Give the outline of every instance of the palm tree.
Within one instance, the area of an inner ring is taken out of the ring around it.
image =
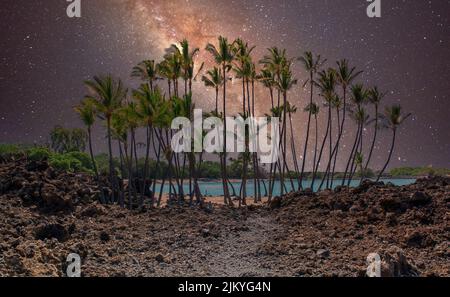
[[[123,187],[124,187],[123,180],[126,175],[130,175],[130,170],[129,166],[132,164],[129,162],[128,145],[128,123],[122,108],[118,108],[112,115],[111,120],[111,133],[113,139],[117,140],[119,148],[120,160],[120,168],[121,178],[119,182],[119,205],[123,208],[125,207],[125,203]],[[132,189],[130,184],[128,188],[129,204],[129,208],[132,209],[132,201],[131,197],[132,195],[131,191]],[[125,166],[128,168],[125,171]]]
[[[352,96],[351,98],[352,102],[355,107],[355,120],[358,124],[358,127],[351,153],[347,163],[343,178],[342,185],[345,185],[346,177],[349,169],[351,174],[354,163],[355,155],[358,150],[358,145],[360,140],[360,136],[362,133],[363,128],[360,121],[358,121],[358,114],[360,114],[362,105],[366,102],[368,94],[367,90],[363,86],[362,84],[357,84],[351,87]],[[349,167],[351,163],[353,166]]]
[[[193,92],[192,91],[192,81],[194,78],[195,56],[200,52],[199,48],[194,48],[191,52],[189,43],[187,39],[183,39],[179,46],[174,44],[171,46],[171,50],[180,58],[181,64],[181,68],[183,72],[182,75],[184,82],[184,87],[185,95],[188,95],[188,87],[189,89],[189,93]],[[199,71],[202,69],[204,64],[202,64]]]
[[[320,72],[318,81],[314,83],[320,89],[320,95],[325,99],[326,103],[325,105],[328,106],[328,115],[327,126],[317,162],[313,164],[314,168],[311,188],[314,188],[315,180],[318,172],[322,157],[324,148],[328,137],[330,138],[330,156],[331,154],[332,130],[332,111],[331,113],[333,99],[335,101],[335,88],[336,82],[335,71],[331,68],[326,71],[325,70]]]
[[[284,179],[285,171],[287,168],[286,154],[287,146],[287,116],[288,108],[287,97],[287,93],[296,83],[297,85],[297,80],[293,78],[293,75],[291,69],[292,62],[290,60],[281,71],[280,78],[277,82],[277,87],[282,94],[283,98],[283,124],[282,143],[282,147],[283,161],[281,177],[280,182],[284,185]],[[283,195],[283,187],[281,187],[281,195]]]
[[[269,92],[271,100],[271,108],[273,108],[275,107],[274,102],[274,97],[273,90],[275,86],[275,78],[274,73],[270,70],[266,68],[265,68],[263,69],[262,69],[260,74],[258,78],[259,80],[263,85],[263,86],[269,90]]]
[[[136,151],[136,130],[139,126],[141,122],[141,119],[137,109],[137,105],[135,102],[131,101],[119,110],[118,113],[122,113],[124,118],[126,122],[126,126],[130,132],[130,153],[128,161],[128,166],[129,170],[128,175],[129,184],[128,182],[129,194],[129,199],[131,200],[131,190],[133,193],[134,199],[137,200],[136,181],[134,177],[133,170],[133,160],[135,163],[135,169],[137,172],[138,166],[137,162],[138,158]],[[139,202],[139,206],[142,206],[144,202],[144,195],[141,195],[141,201]],[[130,205],[131,207],[131,201]]]
[[[182,57],[179,51],[174,51],[172,47],[168,49],[163,61],[160,63],[158,68],[161,75],[167,79],[169,83],[169,97],[175,96],[178,97],[178,81],[182,74]],[[173,87],[173,95],[170,90],[170,85],[174,86]]]
[[[365,109],[361,107],[355,112],[354,112],[353,116],[359,128],[359,133],[357,147],[355,154],[353,158],[352,164],[350,168],[350,174],[348,184],[349,185],[358,167],[356,162],[358,155],[363,156],[363,133],[364,127],[368,125],[370,123],[369,121],[370,117],[367,113]]]
[[[268,48],[269,54],[264,56],[260,61],[264,68],[274,74],[274,79],[279,82],[280,78],[282,69],[286,66],[287,61],[286,54],[286,49],[281,50],[276,47]],[[281,93],[278,88],[277,105],[275,106],[280,107],[281,105]]]
[[[361,177],[361,179],[360,184],[362,181],[364,176],[363,169],[364,171],[363,167],[364,157],[362,153],[361,152],[357,152],[359,153],[356,153],[355,162],[355,168],[359,169]],[[356,169],[355,170],[356,172]]]
[[[325,177],[331,178],[330,188],[333,188],[334,182],[334,177],[336,168],[337,160],[334,155],[337,153],[338,139],[337,139],[335,143],[334,149],[330,148],[330,157],[328,165],[326,172],[327,173]],[[331,102],[332,108],[336,109],[337,128],[338,132],[338,136],[341,135],[341,125],[340,127],[341,119],[340,121],[341,114],[340,112],[343,107],[343,101],[340,96],[336,94]],[[331,168],[331,164],[333,161],[334,158],[334,162],[332,168]],[[327,180],[327,184],[328,186],[328,182]],[[331,173],[330,172],[331,169]]]
[[[224,79],[218,67],[215,67],[211,70],[207,71],[207,75],[202,77],[202,81],[203,81],[206,87],[210,87],[215,89],[215,111],[218,112],[218,103],[219,89],[223,84]]]
[[[235,57],[236,62],[233,68],[236,74],[236,78],[242,79],[243,107],[242,113],[246,113],[246,100],[247,98],[249,111],[250,113],[250,108],[249,81],[253,74],[254,70],[254,65],[252,61],[251,54],[256,47],[249,47],[248,43],[246,43],[241,39],[239,38],[234,41],[233,45],[233,50]],[[246,85],[247,87],[247,96],[246,93]]]
[[[97,181],[99,181],[99,175],[96,162],[95,162],[92,145],[92,127],[95,122],[96,113],[94,103],[89,100],[83,100],[79,106],[75,107],[75,111],[79,114],[80,118],[87,129],[89,146],[89,150],[92,164]]]
[[[381,170],[377,179],[377,183],[380,180],[387,167],[389,164],[393,154],[398,127],[407,119],[411,116],[411,113],[404,115],[402,113],[402,107],[399,105],[394,105],[390,107],[386,107],[385,113],[382,117],[383,122],[383,126],[392,130],[393,134],[392,142],[387,161],[382,170]]]
[[[285,49],[281,50],[276,47],[268,48],[269,53],[262,58],[259,63],[262,65],[265,70],[273,74],[273,87],[277,89],[277,104],[271,109],[277,108],[278,110],[281,106],[281,91],[278,87],[281,75],[281,71],[287,65],[286,51]],[[269,185],[269,200],[271,200],[272,192],[275,181],[277,166],[281,177],[282,171],[281,166],[278,160],[276,164],[272,164],[270,169],[269,178],[270,178]],[[283,134],[282,133],[282,128],[280,127],[279,135]],[[282,184],[283,189],[285,184]],[[280,117],[280,119],[282,115],[282,111]]]
[[[160,79],[158,76],[157,65],[156,65],[154,60],[144,60],[134,67],[133,68],[131,76],[134,77],[140,78],[141,80],[146,82],[150,85],[150,89],[153,91],[155,82]]]
[[[326,60],[322,60],[320,55],[315,56],[310,52],[305,52],[303,56],[297,59],[303,63],[305,69],[309,74],[309,80],[305,81],[304,87],[309,81],[310,85],[310,100],[309,105],[313,105],[314,87],[314,76],[318,71],[321,66],[326,62]],[[300,175],[300,179],[299,188],[300,190],[302,188],[302,184],[305,168],[307,157],[307,152],[310,134],[310,129],[312,117],[313,115],[311,110],[309,110],[307,129],[303,155],[303,160],[302,167]],[[314,165],[315,167],[314,162],[313,167],[314,169]]]
[[[151,141],[154,141],[154,121],[155,111],[163,100],[162,96],[160,92],[159,88],[151,89],[147,84],[143,84],[139,89],[133,91],[133,97],[137,103],[137,110],[138,115],[146,128],[146,150],[144,166],[143,175],[143,181],[141,187],[141,196],[142,194],[141,202],[144,198],[145,194],[145,189],[149,163],[150,145]]]
[[[114,186],[114,168],[112,148],[111,137],[111,118],[114,112],[121,106],[122,102],[126,95],[127,91],[119,78],[119,80],[115,79],[110,75],[104,77],[100,76],[96,76],[91,80],[85,81],[85,84],[91,93],[91,95],[86,96],[86,99],[91,100],[95,106],[97,111],[97,116],[101,119],[106,120],[107,133],[109,156],[109,172],[111,185]],[[114,192],[113,190],[112,199],[114,202]]]
[[[368,93],[368,98],[369,102],[373,105],[375,110],[374,117],[375,124],[374,125],[374,133],[372,142],[369,154],[364,168],[364,172],[366,172],[370,163],[373,153],[377,138],[377,134],[379,129],[379,116],[378,114],[379,106],[381,102],[385,95],[385,93],[380,93],[380,92],[377,87],[373,87],[375,88],[370,89]]]
[[[172,80],[174,76],[173,70],[171,66],[170,65],[168,60],[164,60],[158,64],[157,67],[157,71],[159,75],[163,78],[167,80],[168,88],[168,92],[169,98],[172,98],[172,86],[173,82]]]
[[[217,49],[214,45],[210,44],[206,45],[206,50],[212,55],[216,63],[221,66],[222,70],[223,82],[223,105],[224,127],[228,126],[227,125],[226,114],[226,99],[227,73],[231,70],[232,66],[231,64],[234,58],[233,45],[228,43],[227,38],[220,36],[218,39],[219,44]],[[224,195],[225,203],[232,205],[232,201],[230,195],[228,187],[227,168],[227,151],[226,153],[227,148],[226,129],[224,129],[223,142],[223,149],[222,172],[223,178]]]

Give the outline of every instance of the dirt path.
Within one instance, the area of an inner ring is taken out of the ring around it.
[[[244,230],[231,233],[224,239],[223,243],[217,252],[212,255],[209,261],[208,271],[211,276],[217,276],[238,277],[245,276],[249,277],[258,276],[270,276],[273,272],[265,266],[258,252],[260,246],[271,239],[273,235],[277,231],[278,225],[270,216],[266,215],[262,216],[255,214],[247,219]]]

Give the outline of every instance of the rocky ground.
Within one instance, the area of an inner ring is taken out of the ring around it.
[[[189,207],[168,207],[137,212],[131,212],[115,206],[97,204],[98,192],[95,185],[88,175],[56,172],[44,163],[31,163],[21,160],[0,165],[0,276],[65,276],[66,258],[72,252],[82,256],[82,276],[364,276],[367,267],[366,258],[371,253],[378,253],[383,257],[382,274],[388,276],[450,276],[450,178],[438,178],[419,180],[415,185],[400,187],[367,183],[356,189],[340,188],[333,192],[323,192],[317,195],[307,192],[292,194],[282,199],[278,198],[268,205],[234,209],[218,205],[203,210]]]

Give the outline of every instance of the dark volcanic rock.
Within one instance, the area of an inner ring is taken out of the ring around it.
[[[48,224],[50,225],[45,225],[37,228],[35,235],[35,238],[39,240],[51,239],[54,238],[61,242],[66,241],[69,237],[69,232],[63,225],[59,224]]]

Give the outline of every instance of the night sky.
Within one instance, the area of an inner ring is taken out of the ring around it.
[[[382,91],[389,91],[384,104],[400,103],[405,111],[415,114],[401,127],[392,166],[421,166],[450,167],[450,89],[450,1],[444,0],[382,0],[382,18],[372,20],[366,16],[366,0],[279,0],[275,1],[201,0],[82,0],[82,18],[69,19],[66,14],[67,1],[63,0],[2,0],[0,10],[0,142],[23,143],[46,143],[49,131],[56,125],[71,127],[83,127],[72,109],[87,92],[82,82],[94,75],[110,73],[122,78],[130,88],[137,87],[139,82],[130,78],[131,68],[144,59],[161,60],[165,47],[186,37],[195,46],[203,49],[208,42],[215,43],[218,35],[225,35],[231,40],[239,36],[258,48],[254,52],[255,60],[259,60],[268,47],[276,46],[286,48],[289,56],[297,57],[309,49],[329,59],[327,66],[335,66],[335,61],[344,58],[349,59],[351,64],[364,72],[359,81],[370,86],[377,85]],[[301,82],[289,93],[289,100],[302,110],[310,95],[302,86],[307,76],[298,61],[294,67],[295,75]],[[381,166],[386,159],[391,138],[390,131],[382,131],[375,155],[375,167]],[[213,93],[196,83],[194,87],[194,96],[197,106],[209,110],[213,105]],[[307,113],[301,112],[294,117],[298,153],[302,151]],[[241,106],[239,84],[235,83],[228,99],[231,113]],[[258,87],[257,97],[259,115],[268,112],[268,94]],[[95,148],[97,152],[105,150],[103,128],[98,124],[95,133]],[[344,142],[349,146],[356,128],[353,123],[347,125]],[[199,61],[211,60],[204,50],[198,57]],[[365,134],[367,145],[372,132],[370,128]],[[321,120],[323,134],[326,113],[322,113]]]

